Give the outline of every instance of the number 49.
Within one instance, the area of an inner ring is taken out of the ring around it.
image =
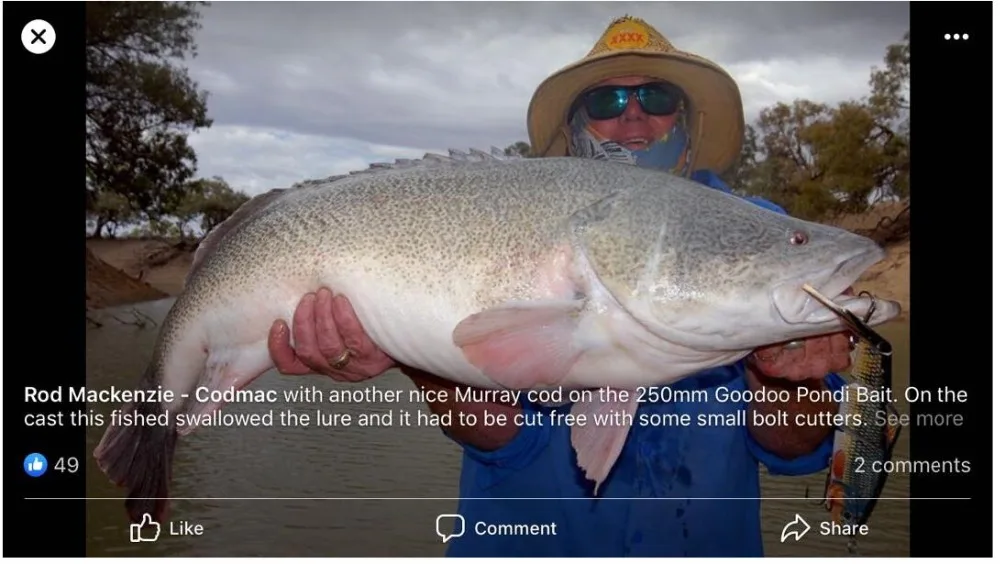
[[[54,466],[54,470],[61,472],[76,473],[79,468],[79,460],[75,457],[59,457]]]

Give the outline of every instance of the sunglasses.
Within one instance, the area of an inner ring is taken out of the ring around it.
[[[664,116],[674,114],[679,108],[683,95],[680,89],[672,84],[658,82],[632,86],[621,86],[613,85],[597,87],[581,95],[579,103],[584,107],[589,117],[595,120],[607,120],[617,118],[624,113],[634,92],[642,110],[653,116]]]

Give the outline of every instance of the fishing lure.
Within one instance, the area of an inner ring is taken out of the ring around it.
[[[841,421],[859,423],[855,425],[845,424],[836,429],[823,502],[835,523],[849,531],[847,548],[850,554],[857,554],[857,541],[855,536],[860,526],[867,523],[880,497],[888,475],[883,469],[883,463],[890,460],[901,428],[900,418],[891,398],[892,370],[892,345],[867,324],[875,310],[875,297],[864,291],[873,302],[864,320],[825,297],[807,284],[803,289],[840,316],[848,327],[854,347],[850,378],[840,407]]]

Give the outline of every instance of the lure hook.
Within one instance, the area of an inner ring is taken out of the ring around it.
[[[824,498],[813,498],[816,500],[815,505],[818,506],[828,506],[828,500]],[[810,497],[810,487],[806,484],[804,495],[804,499],[814,499]]]
[[[868,296],[870,303],[868,309],[863,320],[865,324],[869,323],[877,308],[877,304],[875,296],[869,291],[866,290],[859,293],[857,297]],[[849,337],[849,341],[852,349],[857,346],[858,337],[852,333]]]
[[[865,324],[869,323],[877,308],[877,304],[875,296],[871,293],[867,291],[863,291],[858,294],[859,297],[868,295],[866,296],[869,298],[870,304],[864,319]]]

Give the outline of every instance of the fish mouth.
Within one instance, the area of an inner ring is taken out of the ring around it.
[[[780,317],[788,324],[827,324],[838,319],[837,315],[802,289],[803,284],[809,284],[836,304],[849,310],[862,318],[866,317],[873,300],[868,297],[860,297],[844,293],[866,270],[884,258],[885,252],[880,248],[873,248],[854,253],[838,261],[834,266],[787,281],[777,286],[771,293],[772,304]]]

